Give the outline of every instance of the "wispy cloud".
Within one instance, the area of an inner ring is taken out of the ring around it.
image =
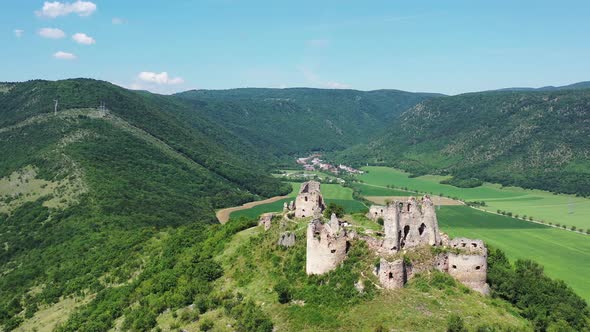
[[[95,39],[89,36],[84,33],[77,33],[72,36],[72,39],[76,42],[80,44],[87,45],[91,45],[96,43]]]
[[[180,77],[170,77],[167,72],[156,73],[154,72],[142,72],[138,74],[138,79],[145,82],[162,85],[171,85],[180,84],[184,83],[184,79]]]
[[[77,59],[77,56],[71,53],[61,51],[57,51],[54,55],[53,54],[54,58],[61,60],[73,60]]]
[[[20,29],[17,29],[13,30],[15,37],[20,38],[23,36],[24,32],[24,30]]]
[[[117,17],[114,18],[113,17],[111,21],[113,25],[121,25],[126,23],[127,21],[125,19]]]
[[[310,68],[305,66],[300,66],[299,70],[303,75],[308,82],[309,83],[314,86],[325,88],[336,89],[347,89],[352,87],[347,84],[339,82],[333,81],[328,81],[322,80],[320,76],[316,72]]]
[[[97,7],[93,2],[78,0],[72,3],[55,1],[53,2],[45,1],[42,9],[35,12],[36,16],[42,17],[55,18],[61,16],[66,16],[70,14],[76,14],[80,16],[90,16],[96,11]]]
[[[43,28],[38,31],[38,32],[41,37],[53,39],[60,39],[65,37],[66,36],[65,32],[60,29],[56,28]]]

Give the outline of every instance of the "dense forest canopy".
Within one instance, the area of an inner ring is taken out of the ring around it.
[[[280,89],[260,89],[249,88],[226,90],[193,90],[175,95],[194,103],[201,114],[224,126],[234,134],[256,145],[263,147],[278,156],[306,153],[313,150],[328,151],[340,150],[359,143],[367,142],[388,130],[388,125],[396,120],[402,112],[422,101],[441,95],[426,93],[414,93],[395,90],[384,90],[368,91],[300,88]]]

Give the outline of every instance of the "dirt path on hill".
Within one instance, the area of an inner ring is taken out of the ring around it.
[[[408,199],[408,196],[365,196],[366,199],[370,201],[380,205],[384,205],[388,201],[393,201],[397,200],[404,201]],[[452,206],[453,205],[465,205],[463,202],[445,197],[435,196],[431,196],[432,201],[436,205]]]
[[[219,222],[223,224],[228,221],[232,212],[248,209],[260,205],[274,202],[290,197],[288,196],[278,196],[259,201],[250,202],[239,206],[222,209],[216,212],[216,216]]]

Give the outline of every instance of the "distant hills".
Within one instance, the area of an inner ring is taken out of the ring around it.
[[[522,87],[517,87],[498,89],[493,91],[548,91],[567,90],[586,89],[590,88],[590,81],[583,81],[585,82],[580,82],[572,84],[561,86],[547,86],[538,88]]]
[[[404,112],[392,126],[387,134],[365,145],[357,145],[339,154],[339,159],[358,164],[367,163],[398,166],[417,174],[437,173],[454,175],[459,178],[477,178],[488,181],[511,185],[584,195],[590,195],[590,89],[558,89],[546,91],[504,91],[473,93],[427,100]]]
[[[193,103],[198,113],[223,126],[237,136],[254,145],[258,145],[278,156],[306,153],[312,150],[329,151],[341,150],[355,144],[366,142],[386,131],[389,124],[395,121],[402,112],[424,100],[442,95],[426,93],[413,93],[396,90],[385,90],[367,91],[300,88],[278,89],[265,89],[247,88],[227,90],[196,90],[180,93],[176,96]]]

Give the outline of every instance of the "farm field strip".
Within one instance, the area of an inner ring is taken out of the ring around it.
[[[449,185],[438,183],[449,177],[429,175],[411,178],[408,173],[396,169],[385,167],[363,167],[362,169],[369,172],[357,177],[364,182],[360,188],[361,192],[369,186],[381,186],[394,185],[396,189],[406,187],[410,190],[433,193],[435,195],[442,194],[468,201],[485,201],[487,206],[483,209],[494,212],[498,210],[509,211],[515,214],[532,216],[537,220],[542,220],[546,222],[558,223],[583,229],[590,229],[590,199],[561,194],[554,194],[549,192],[512,187],[504,187],[500,185],[487,183],[477,188],[459,188]],[[368,190],[366,196],[376,196]]]

